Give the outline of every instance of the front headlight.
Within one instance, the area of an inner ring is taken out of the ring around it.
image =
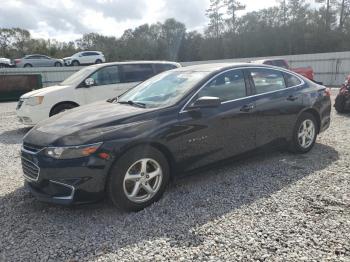
[[[50,147],[45,149],[44,152],[47,156],[57,159],[71,159],[84,157],[89,156],[96,152],[98,149],[102,144],[102,142],[98,143],[94,144],[77,146],[65,147]]]
[[[30,106],[34,106],[39,105],[43,102],[44,98],[44,96],[33,96],[35,97],[30,97],[26,99],[25,104]]]

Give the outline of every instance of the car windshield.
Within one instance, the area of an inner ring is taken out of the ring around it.
[[[58,85],[64,86],[67,85],[72,85],[78,83],[76,82],[81,82],[81,81],[92,73],[97,69],[93,67],[87,67],[73,74],[65,80]]]
[[[165,107],[170,106],[174,104],[180,100],[185,94],[206,76],[209,72],[187,71],[169,71],[163,73],[148,80],[140,84],[123,95],[118,98],[118,103],[141,104],[148,108],[161,107]]]

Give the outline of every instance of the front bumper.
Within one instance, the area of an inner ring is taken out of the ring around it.
[[[41,121],[46,119],[50,117],[49,116],[50,109],[51,108],[40,105],[34,106],[29,106],[25,104],[25,100],[20,100],[17,105],[16,111],[17,117],[19,122],[26,125],[33,126],[40,122]]]
[[[22,165],[26,186],[38,200],[51,203],[68,205],[84,203],[95,202],[104,197],[106,177],[111,163],[107,160],[101,159],[96,156],[92,156],[75,159],[59,160],[48,157],[43,154],[42,149],[37,149],[37,152],[27,150],[22,148],[21,153]]]

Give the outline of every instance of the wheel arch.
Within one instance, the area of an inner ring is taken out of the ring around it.
[[[317,123],[317,133],[319,133],[321,128],[321,117],[318,111],[314,108],[307,108],[301,112],[300,113],[298,116],[298,118],[304,113],[308,113],[312,114],[315,118]]]
[[[50,110],[49,115],[51,118],[52,114],[52,113],[55,107],[56,107],[63,104],[71,104],[76,106],[77,107],[81,106],[76,102],[72,101],[61,101],[63,102],[59,102],[52,106]]]
[[[130,150],[137,147],[141,146],[148,147],[146,146],[152,147],[160,151],[164,156],[167,160],[169,165],[170,175],[171,178],[174,178],[175,174],[175,159],[173,155],[169,149],[163,144],[158,142],[148,141],[144,141],[142,142],[134,143],[126,146],[122,148],[118,153],[117,151],[116,157],[113,162],[110,166],[109,168],[107,177],[111,176],[110,175],[110,171],[115,163],[119,160],[120,157]],[[107,183],[108,179],[106,179]]]

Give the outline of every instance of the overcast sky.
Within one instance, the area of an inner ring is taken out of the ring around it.
[[[167,18],[174,18],[184,23],[189,30],[195,30],[202,31],[204,26],[208,23],[205,12],[209,5],[209,0],[0,0],[0,27],[17,27],[28,29],[34,37],[49,38],[54,38],[60,41],[65,41],[74,40],[80,37],[83,33],[95,32],[106,35],[120,36],[126,29],[135,27],[145,23],[154,23],[158,21],[163,21]],[[247,7],[246,12],[276,5],[277,0],[241,0]]]

